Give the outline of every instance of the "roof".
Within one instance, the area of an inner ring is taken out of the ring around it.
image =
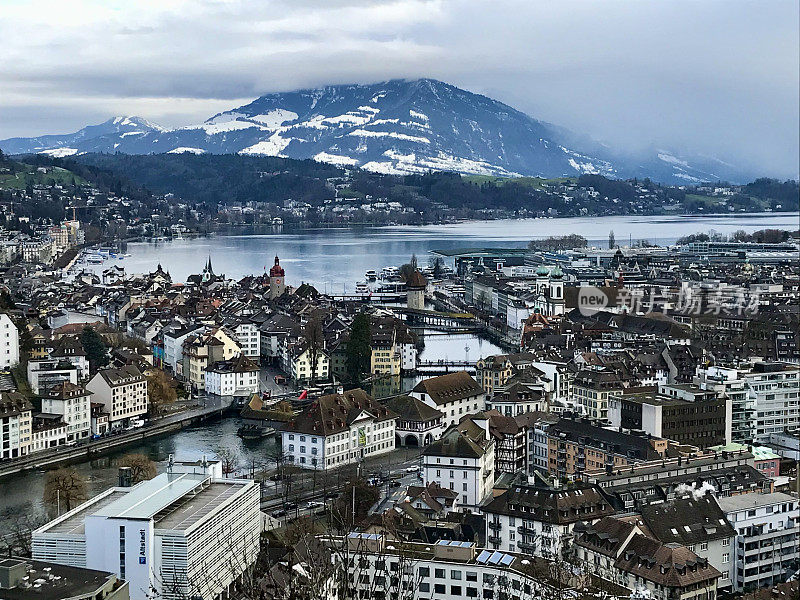
[[[781,492],[774,492],[763,494],[743,494],[719,498],[718,501],[720,508],[727,513],[736,512],[744,510],[757,508],[781,503],[796,502],[797,498]]]
[[[417,398],[412,397],[405,395],[399,395],[384,401],[384,405],[397,414],[401,420],[422,422],[434,420],[442,417],[443,413],[437,409],[433,408]]]
[[[588,520],[594,520],[615,513],[614,509],[605,499],[599,489],[593,486],[584,486],[571,489],[548,489],[526,485],[511,487],[504,493],[492,499],[482,510],[487,513],[494,513],[512,516],[517,516],[526,520],[536,520],[556,524],[565,524]]]
[[[476,382],[474,378],[465,371],[460,371],[439,376],[424,380],[420,382],[413,388],[413,392],[428,394],[434,402],[438,405],[461,400],[484,393],[482,386]]]
[[[410,288],[425,288],[427,285],[427,280],[422,274],[419,270],[415,270],[408,278],[406,281],[406,286]]]
[[[12,588],[3,588],[0,594],[4,600],[19,600],[29,598],[35,598],[39,600],[62,600],[66,598],[89,598],[102,596],[100,589],[116,579],[116,574],[79,567],[69,566],[26,558],[5,558],[0,561],[0,567],[11,568],[20,564],[25,564],[25,582],[27,586],[18,585]],[[127,584],[118,580],[112,589],[116,589]],[[124,597],[129,597],[125,592]]]
[[[109,386],[115,386],[126,385],[132,383],[142,382],[146,380],[144,376],[134,365],[127,365],[122,367],[114,369],[104,369],[98,372],[98,375],[102,376]]]
[[[473,425],[470,421],[459,429],[462,423],[457,426],[452,426],[437,440],[424,449],[423,455],[465,458],[480,458],[484,455],[488,442],[484,432],[482,437],[471,430]]]
[[[255,372],[259,371],[259,368],[253,361],[243,354],[239,354],[239,355],[228,360],[218,361],[213,364],[206,370],[217,373],[240,373]]]
[[[708,494],[698,499],[690,498],[677,499],[661,503],[643,504],[640,508],[641,515],[648,528],[658,540],[664,543],[679,543],[685,545],[690,545],[705,541],[730,538],[736,535],[736,531],[728,521],[724,513],[713,496]]]
[[[397,414],[393,411],[379,403],[362,389],[357,388],[340,394],[329,394],[316,399],[301,415],[285,424],[282,430],[313,435],[327,436],[348,430],[351,424],[365,415],[377,421],[397,419]]]
[[[0,392],[0,417],[10,417],[20,415],[22,412],[33,411],[33,406],[29,400],[21,393],[15,391],[5,392]]]

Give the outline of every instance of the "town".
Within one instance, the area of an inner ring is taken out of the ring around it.
[[[674,244],[617,243],[612,232],[602,249],[575,235],[534,240],[527,248],[433,249],[422,263],[417,256],[372,276],[382,287],[337,296],[296,281],[276,255],[265,272],[234,280],[215,270],[213,256],[198,257],[197,274],[174,282],[167,259],[147,273],[131,273],[106,250],[87,245],[87,227],[75,218],[4,241],[0,359],[0,477],[6,482],[33,470],[44,469],[46,515],[8,513],[3,543],[12,558],[0,561],[1,579],[53,588],[81,576],[88,582],[81,592],[108,598],[527,598],[541,594],[564,597],[706,598],[757,595],[763,587],[796,596],[800,549],[797,461],[800,453],[800,274],[798,233],[769,230],[731,236],[688,235]],[[234,420],[238,437],[261,457],[249,464],[224,449],[208,447],[200,460],[171,456],[161,464],[125,449],[200,424],[211,429]],[[425,359],[426,343],[435,332],[464,334],[491,341],[503,351],[478,358]],[[118,466],[117,483],[93,496],[74,465],[112,455]]]

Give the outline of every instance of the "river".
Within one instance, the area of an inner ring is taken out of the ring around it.
[[[184,281],[188,275],[199,272],[210,255],[215,272],[235,278],[263,272],[278,254],[286,272],[287,283],[295,286],[308,281],[324,292],[352,291],[354,282],[362,279],[366,270],[403,264],[415,253],[423,265],[430,250],[475,247],[524,247],[531,239],[573,233],[584,235],[592,245],[606,246],[609,231],[613,230],[618,241],[646,239],[654,243],[667,244],[688,233],[713,230],[727,234],[740,229],[750,232],[768,228],[798,229],[798,213],[764,213],[690,217],[617,217],[509,220],[409,227],[387,227],[348,229],[325,229],[247,236],[221,236],[156,243],[132,243],[128,245],[129,257],[114,262],[125,267],[128,274],[153,271],[159,263],[171,273],[174,281]],[[116,463],[123,454],[140,451],[158,462],[160,471],[171,453],[178,460],[196,460],[204,455],[213,456],[221,446],[235,450],[241,466],[267,463],[275,443],[271,438],[249,447],[236,437],[237,419],[226,420],[190,428],[76,467],[87,477],[90,493],[97,493],[116,482]],[[421,359],[474,360],[501,351],[494,343],[461,334],[449,336],[427,335]],[[34,471],[0,483],[0,510],[31,506],[33,510],[41,510],[44,475]],[[99,273],[109,262],[93,266]],[[413,380],[405,380],[404,389],[413,384]]]

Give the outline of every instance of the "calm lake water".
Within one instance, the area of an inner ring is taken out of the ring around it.
[[[449,225],[407,226],[352,229],[322,229],[248,236],[221,236],[156,243],[132,243],[127,246],[130,257],[112,262],[123,265],[128,273],[148,272],[154,270],[159,262],[169,271],[174,281],[185,281],[188,275],[200,272],[210,255],[215,272],[237,279],[247,275],[262,273],[271,266],[277,254],[285,268],[287,284],[297,286],[304,282],[314,284],[321,292],[340,293],[344,290],[353,291],[355,282],[363,280],[366,270],[401,265],[415,253],[421,264],[426,264],[431,250],[477,247],[524,247],[531,239],[575,233],[585,236],[591,244],[606,247],[609,231],[614,231],[617,243],[624,244],[629,240],[646,239],[654,243],[667,244],[686,234],[714,230],[721,233],[731,233],[740,229],[750,232],[767,228],[798,229],[798,213],[762,213],[695,217],[677,216],[538,219],[468,222]],[[108,266],[107,262],[94,268],[99,271]]]

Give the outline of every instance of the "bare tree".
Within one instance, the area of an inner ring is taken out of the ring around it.
[[[73,467],[65,467],[47,472],[45,476],[44,501],[51,509],[56,509],[57,514],[71,510],[87,499],[87,490],[86,479]]]
[[[143,454],[137,453],[124,455],[118,465],[122,467],[129,467],[131,470],[131,483],[137,483],[154,478],[157,473],[156,464]]]
[[[23,556],[27,557],[32,555],[32,545],[31,532],[47,522],[47,516],[40,510],[36,510],[30,503],[5,510],[0,513],[0,520],[3,524],[3,529],[0,533],[0,552],[9,556]]]
[[[324,338],[321,321],[319,317],[315,315],[309,318],[306,322],[303,329],[303,338],[307,351],[310,364],[310,378],[312,385],[316,380],[319,358],[324,346]]]
[[[222,471],[224,476],[226,477],[237,472],[240,458],[239,453],[233,448],[229,446],[219,446],[216,451],[217,456],[221,462]]]

